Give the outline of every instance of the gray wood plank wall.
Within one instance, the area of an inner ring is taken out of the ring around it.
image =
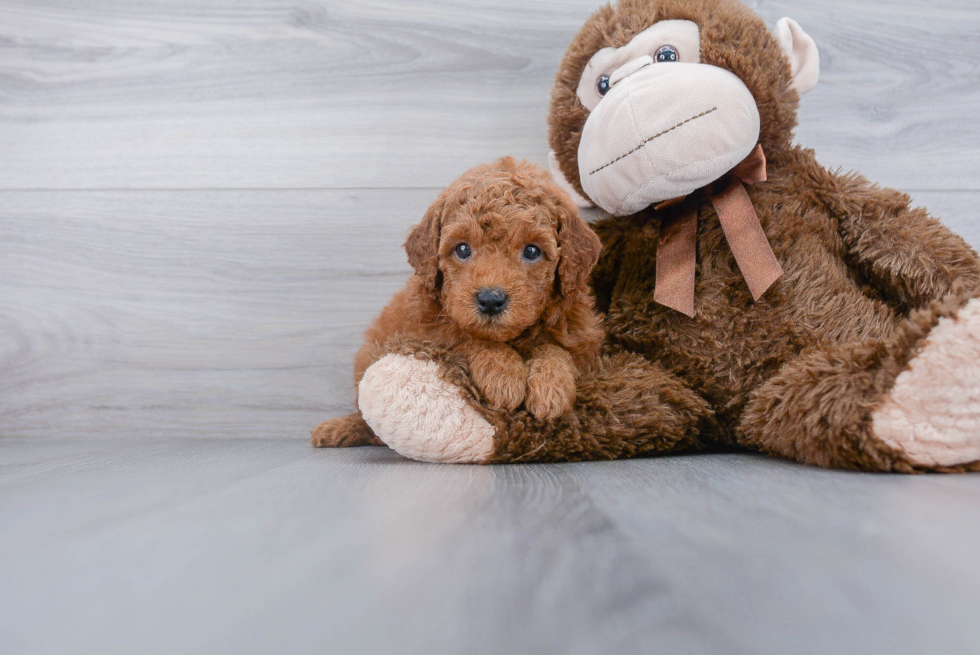
[[[315,2],[243,1],[3,0],[0,4],[0,374],[0,436],[155,435],[297,438],[318,420],[351,408],[349,363],[363,328],[408,272],[399,244],[439,189],[473,164],[509,154],[545,163],[547,103],[553,75],[567,42],[598,2]],[[980,237],[974,209],[980,199],[980,13],[974,0],[782,1],[750,2],[772,24],[784,14],[797,18],[821,46],[823,81],[803,102],[797,138],[829,165],[855,169],[884,184],[909,191],[977,245]]]

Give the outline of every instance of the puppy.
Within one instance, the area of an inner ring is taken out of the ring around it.
[[[471,169],[445,189],[406,238],[405,249],[414,274],[365,332],[365,344],[354,358],[355,387],[369,366],[386,354],[385,345],[391,338],[427,344],[459,354],[468,362],[471,379],[490,407],[511,411],[523,406],[538,419],[555,419],[570,409],[575,397],[577,373],[597,357],[603,336],[588,283],[589,272],[596,264],[601,246],[598,237],[579,216],[568,195],[555,184],[547,172],[531,164],[506,158]],[[312,444],[321,448],[381,443],[358,413],[321,424],[312,433]]]

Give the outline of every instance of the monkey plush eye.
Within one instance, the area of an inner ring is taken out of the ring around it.
[[[660,63],[669,62],[677,62],[679,58],[678,52],[673,46],[665,45],[658,50],[655,57],[656,62]]]
[[[540,248],[534,245],[527,245],[522,252],[522,256],[524,260],[530,262],[534,262],[538,260],[542,256],[542,252]]]
[[[460,243],[455,247],[454,252],[455,256],[460,260],[466,260],[470,258],[472,254],[471,248],[468,244],[464,243]]]
[[[596,85],[597,91],[600,96],[604,96],[608,92],[611,87],[610,82],[610,77],[607,75],[603,75],[599,77]]]

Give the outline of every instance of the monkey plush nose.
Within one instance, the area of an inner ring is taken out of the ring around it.
[[[485,288],[478,291],[476,295],[476,304],[479,311],[487,316],[494,316],[500,313],[506,308],[508,301],[508,296],[504,291],[498,288]]]

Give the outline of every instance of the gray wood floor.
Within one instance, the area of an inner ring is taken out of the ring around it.
[[[748,455],[710,455],[627,462],[488,468],[434,466],[405,461],[384,448],[313,452],[306,436],[316,421],[351,410],[350,361],[361,331],[408,273],[400,241],[441,187],[474,164],[509,153],[543,163],[550,85],[564,46],[599,1],[373,2],[0,0],[0,652],[355,652],[970,653],[980,640],[980,476],[904,478],[822,471]],[[973,0],[759,0],[749,3],[771,23],[786,14],[799,20],[820,45],[823,83],[803,100],[797,137],[824,161],[905,191],[980,247],[980,6]]]

